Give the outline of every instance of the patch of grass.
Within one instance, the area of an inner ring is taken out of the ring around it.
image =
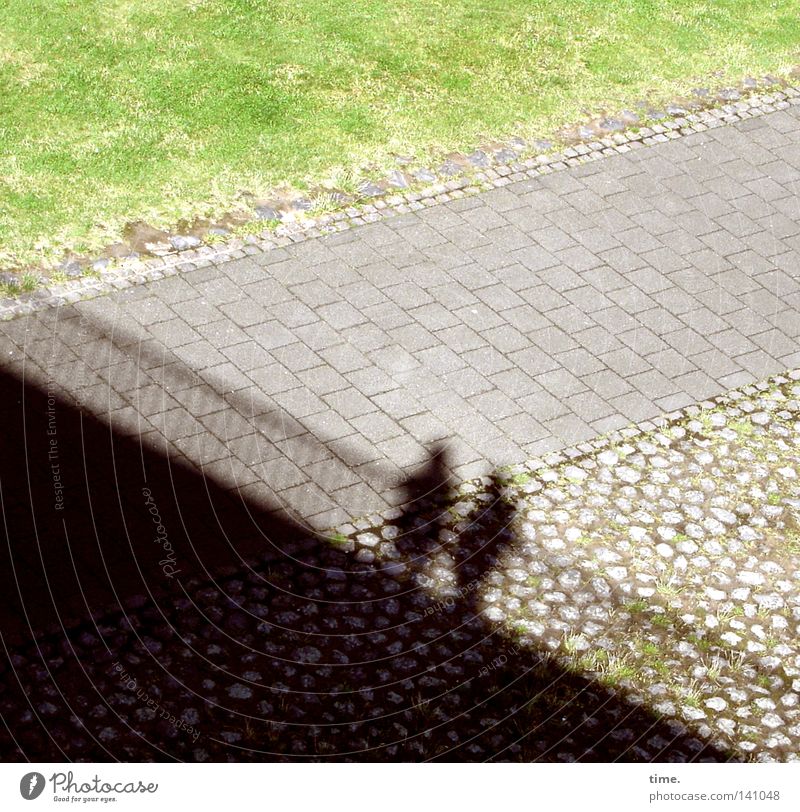
[[[691,680],[683,693],[683,700],[685,704],[691,707],[699,707],[700,705],[702,694],[699,688],[699,684],[697,680]]]
[[[665,628],[670,627],[674,624],[672,618],[665,614],[659,614],[655,614],[651,617],[651,621],[654,625],[663,627]]]
[[[342,204],[337,197],[329,193],[323,193],[314,198],[310,211],[311,215],[317,217],[330,213],[342,208]]]
[[[648,641],[641,643],[640,650],[642,654],[648,657],[654,657],[658,655],[661,651],[660,647],[654,643]]]
[[[706,435],[713,433],[715,428],[712,422],[712,416],[710,411],[704,411],[697,418],[702,425],[703,433]]]
[[[735,673],[738,673],[742,671],[747,661],[747,657],[746,652],[727,649],[723,649],[721,653],[728,661],[729,668]]]
[[[68,245],[80,252],[118,239],[125,221],[144,219],[159,227],[231,209],[243,189],[259,197],[284,183],[305,190],[359,174],[360,167],[393,167],[392,153],[414,154],[427,161],[433,152],[474,148],[485,134],[542,136],[566,122],[581,120],[586,109],[620,109],[643,97],[661,102],[689,89],[698,77],[720,71],[714,82],[785,70],[798,58],[793,0],[687,0],[657,4],[647,0],[559,2],[555,0],[430,0],[275,0],[269,4],[248,0],[83,0],[31,0],[0,6],[0,85],[3,89],[0,135],[0,254],[4,267],[57,258]]]
[[[26,273],[22,275],[20,282],[20,286],[22,290],[28,292],[33,290],[39,285],[38,277],[34,274],[30,273]]]
[[[655,588],[658,593],[665,597],[675,597],[685,590],[686,586],[681,584],[674,578],[674,574],[670,573],[659,578],[656,583]]]
[[[429,699],[424,697],[421,693],[417,693],[417,694],[412,701],[415,715],[422,719],[430,719],[434,710],[434,706]]]
[[[204,238],[204,242],[209,245],[213,245],[218,244],[224,242],[228,239],[228,235],[213,233],[207,233]]]
[[[599,681],[603,684],[610,687],[616,686],[622,681],[634,677],[637,673],[636,669],[630,662],[626,655],[615,655],[613,654],[608,656],[607,662],[600,664],[600,674]]]
[[[337,532],[327,537],[328,542],[332,545],[337,546],[342,546],[347,543],[348,539],[344,534]]]
[[[526,624],[521,619],[513,619],[515,620],[510,620],[506,623],[506,627],[511,637],[517,642],[521,641],[528,632]]]
[[[708,652],[712,647],[712,643],[708,639],[691,634],[687,636],[687,640],[694,645],[701,651]]]
[[[231,229],[232,234],[243,237],[248,236],[259,236],[264,232],[270,230],[269,223],[274,221],[252,220],[240,224]]]
[[[730,620],[735,617],[743,616],[744,610],[741,606],[735,605],[728,608],[719,610],[716,615],[718,621],[721,626],[725,625]]]
[[[582,653],[576,660],[576,666],[578,670],[583,671],[600,672],[608,662],[609,658],[608,652],[604,649],[593,649]]]
[[[750,420],[743,420],[733,421],[728,424],[729,428],[736,432],[740,439],[745,439],[751,437],[755,432],[754,426]]]
[[[59,284],[63,284],[69,281],[69,277],[65,273],[61,271],[55,271],[50,273],[49,278],[52,283]]]
[[[585,642],[585,638],[579,634],[572,634],[565,637],[562,642],[562,646],[565,652],[572,655],[577,653],[581,645]]]
[[[636,614],[641,613],[647,610],[648,606],[647,601],[643,600],[638,600],[627,603],[623,607],[632,614]]]
[[[800,555],[800,531],[793,529],[785,531],[784,542],[784,546],[787,551],[788,552],[793,555]]]
[[[649,664],[661,677],[665,677],[672,674],[672,669],[663,660],[657,659],[652,659]]]

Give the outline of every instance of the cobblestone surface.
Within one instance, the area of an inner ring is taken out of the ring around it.
[[[797,364],[800,300],[797,266],[800,229],[797,189],[800,172],[800,106],[783,102],[787,108],[675,139],[653,134],[650,145],[562,171],[509,182],[503,188],[218,265],[211,265],[99,299],[41,311],[2,324],[2,367],[30,384],[54,389],[121,430],[166,439],[170,451],[258,503],[290,511],[318,529],[336,526],[352,516],[384,511],[402,501],[400,486],[427,458],[429,444],[444,440],[456,482],[656,416]]]
[[[756,388],[750,386],[684,418],[551,467],[513,469],[505,477],[467,483],[446,500],[376,527],[362,521],[350,537],[300,540],[215,584],[187,582],[183,599],[159,607],[144,601],[125,615],[49,639],[13,656],[0,693],[0,709],[13,739],[28,757],[86,759],[336,759],[796,761],[800,729],[800,370]],[[13,757],[12,742],[4,730],[6,757]],[[16,679],[28,698],[15,696]]]

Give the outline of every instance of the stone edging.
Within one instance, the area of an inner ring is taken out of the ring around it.
[[[631,424],[588,441],[569,446],[559,451],[554,451],[524,463],[497,468],[498,480],[507,487],[518,474],[540,477],[544,475],[553,475],[560,466],[572,463],[622,442],[630,442],[650,433],[664,430],[681,421],[694,418],[706,411],[750,398],[791,381],[800,381],[800,367],[728,391],[713,398],[695,403],[652,419]],[[403,513],[398,507],[365,518],[357,519],[336,528],[337,534],[347,537],[378,525],[377,518],[386,523],[395,520]],[[456,485],[455,491],[462,495],[468,491],[473,493],[477,483],[486,488],[492,484],[492,478],[485,476]],[[524,485],[519,489],[525,491]]]
[[[484,154],[486,166],[473,171],[454,164],[445,171],[447,163],[441,168],[439,181],[415,191],[385,193],[377,187],[364,192],[365,196],[380,194],[368,202],[332,213],[280,225],[266,236],[237,238],[218,246],[197,244],[186,238],[172,244],[184,249],[156,258],[125,260],[114,266],[97,262],[92,266],[96,274],[0,300],[0,320],[8,320],[40,310],[72,303],[180,273],[271,250],[435,205],[611,156],[753,118],[793,106],[800,106],[800,86],[789,85],[693,113],[683,111],[650,126],[623,129],[603,137],[576,143],[556,153],[540,154],[522,160],[512,149],[502,149],[493,155],[494,166]]]

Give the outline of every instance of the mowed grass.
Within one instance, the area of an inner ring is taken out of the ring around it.
[[[283,183],[301,189],[324,180],[341,187],[352,186],[361,168],[392,166],[392,152],[425,156],[435,150],[472,148],[488,137],[543,135],[602,106],[613,111],[640,98],[665,99],[718,71],[717,81],[786,70],[798,61],[800,40],[795,0],[384,0],[8,0],[0,6],[0,267],[59,259],[65,248],[92,251],[117,238],[126,222],[143,219],[159,226],[232,207],[243,190],[259,195]]]

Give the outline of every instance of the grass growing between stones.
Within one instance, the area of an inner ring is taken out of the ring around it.
[[[549,649],[560,664],[690,727],[700,735],[738,751],[741,756],[765,761],[792,758],[793,740],[800,738],[800,656],[796,634],[800,609],[800,372],[732,395],[712,408],[692,408],[689,416],[669,426],[613,442],[598,453],[530,473],[523,484],[521,474],[510,473],[505,497],[516,506],[515,530],[520,542],[512,553],[507,600],[495,586],[487,594],[486,611],[497,620],[514,615],[515,642],[540,650]],[[536,590],[521,588],[513,574],[526,560],[537,570]]]
[[[714,73],[717,82],[784,70],[798,60],[798,33],[794,4],[788,0],[692,0],[664,3],[636,0],[615,3],[503,0],[414,2],[302,0],[263,3],[252,0],[179,0],[170,4],[143,0],[53,0],[3,4],[0,16],[0,269],[56,261],[68,247],[79,253],[96,250],[120,237],[125,222],[144,220],[162,227],[231,209],[245,193],[257,196],[286,182],[299,190],[316,183],[353,186],[363,167],[393,167],[391,153],[413,154],[422,159],[433,151],[474,148],[485,137],[536,136],[602,108],[616,110],[641,98],[664,101]]]

